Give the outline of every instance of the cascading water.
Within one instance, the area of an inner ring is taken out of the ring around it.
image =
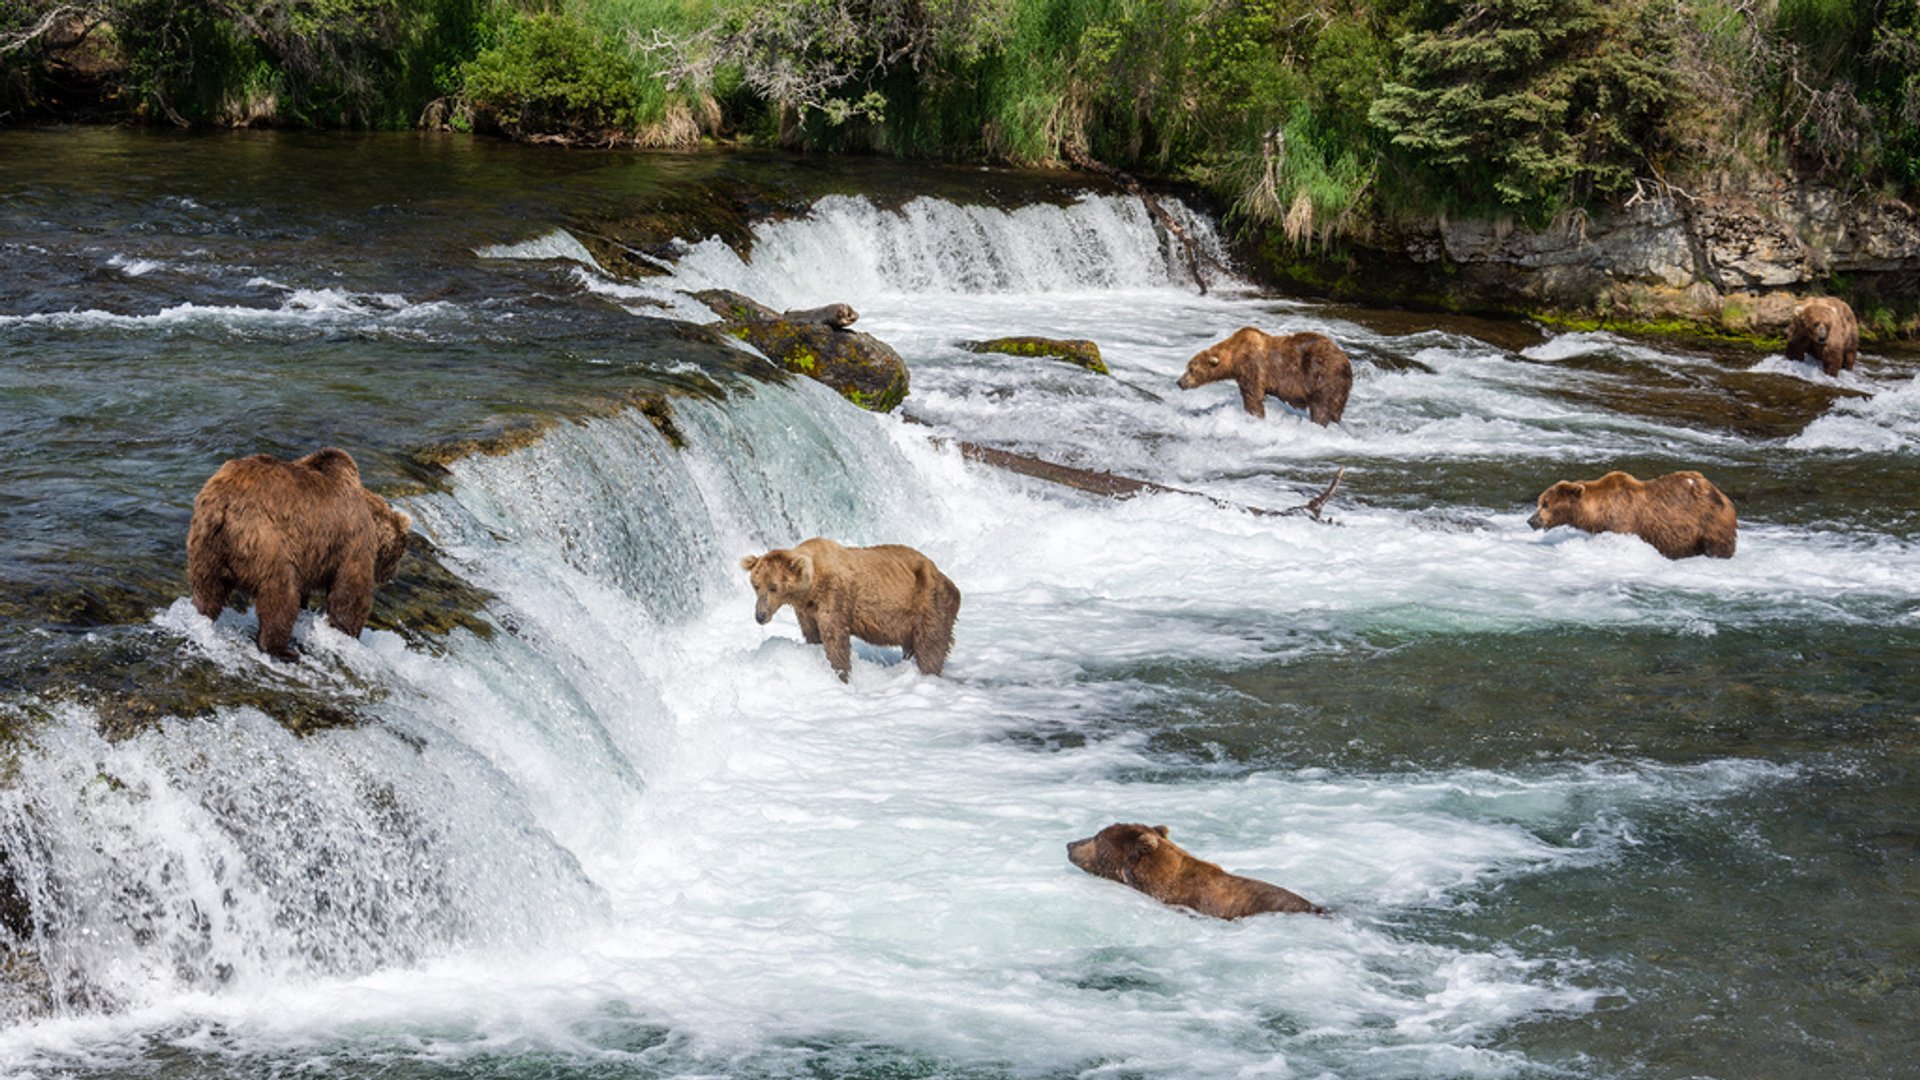
[[[295,664],[260,658],[244,613],[207,623],[182,598],[122,634],[179,645],[238,678],[290,680],[348,704],[360,723],[298,737],[249,707],[171,719],[111,742],[85,698],[60,700],[12,754],[0,800],[0,934],[15,938],[0,1067],[25,1074],[744,1075],[1614,1075],[1639,1069],[1679,1001],[1704,1014],[1731,1007],[1668,973],[1635,933],[1646,922],[1708,956],[1741,895],[1821,896],[1838,911],[1867,910],[1829,882],[1815,836],[1784,824],[1778,806],[1814,802],[1808,821],[1848,820],[1822,798],[1855,790],[1870,761],[1765,722],[1845,706],[1832,685],[1895,703],[1906,675],[1861,675],[1916,632],[1920,550],[1900,528],[1840,528],[1821,510],[1745,517],[1736,560],[1670,563],[1632,539],[1528,532],[1523,504],[1545,483],[1598,461],[1687,462],[1761,490],[1784,453],[1861,469],[1858,455],[1911,453],[1911,384],[1873,363],[1803,433],[1767,438],[1594,403],[1654,366],[1710,381],[1710,362],[1578,336],[1511,353],[1452,330],[1392,334],[1236,287],[1195,295],[1180,252],[1132,199],[1098,197],[1013,210],[827,198],[807,217],[759,226],[750,263],[713,242],[691,244],[663,283],[613,283],[555,233],[462,244],[480,263],[547,266],[590,304],[726,286],[782,308],[845,300],[914,364],[913,424],[857,411],[814,382],[725,381],[722,394],[671,398],[677,446],[636,411],[558,424],[516,451],[458,458],[436,488],[400,498],[450,568],[491,595],[483,622],[426,644],[376,630],[353,642],[305,616]],[[922,678],[892,650],[859,646],[844,686],[786,615],[757,626],[739,556],[813,536],[920,547],[965,595],[946,678]],[[1333,906],[1336,917],[1201,921],[1070,868],[1063,844],[1118,819],[1164,823],[1196,853]],[[1350,347],[1359,373],[1349,423],[1323,431],[1284,409],[1258,423],[1220,395],[1171,386],[1187,355],[1240,324],[1324,329]],[[979,440],[1284,508],[1348,465],[1336,524],[1254,516],[1190,495],[1094,500],[967,464],[945,438]],[[963,339],[1032,331],[1098,340],[1116,376],[961,351]],[[470,358],[512,335],[517,315],[436,309],[419,319],[437,347]],[[411,300],[353,286],[360,312],[276,304],[285,321],[342,319],[386,348]],[[200,300],[219,335],[274,332],[261,319]],[[151,326],[0,326],[2,334],[149,333]]]

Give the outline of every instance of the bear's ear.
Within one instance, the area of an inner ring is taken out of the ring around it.
[[[792,557],[792,563],[799,577],[796,587],[801,590],[810,589],[813,584],[815,568],[812,558],[806,555],[797,555]]]
[[[740,566],[743,570],[752,571],[758,564],[760,560],[757,556],[750,555],[743,557],[740,561]]]
[[[407,513],[403,511],[394,511],[394,519],[398,533],[403,535],[409,532],[413,523],[411,516]]]
[[[1169,837],[1169,830],[1167,826],[1163,825],[1152,826],[1151,831],[1164,838]]]

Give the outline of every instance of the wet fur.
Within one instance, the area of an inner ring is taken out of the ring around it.
[[[1859,332],[1855,313],[1846,302],[1834,297],[1816,297],[1803,302],[1796,310],[1789,324],[1785,352],[1786,359],[1797,361],[1809,356],[1821,364],[1823,371],[1830,376],[1855,368],[1858,354]]]
[[[1227,872],[1217,865],[1194,856],[1169,840],[1167,827],[1116,822],[1090,837],[1068,844],[1069,861],[1086,872],[1125,884],[1169,905],[1184,907],[1215,918],[1232,919],[1269,912],[1325,914],[1325,909],[1282,887]]]
[[[188,536],[188,565],[193,604],[201,614],[212,620],[241,592],[252,596],[259,621],[258,646],[271,655],[287,656],[295,618],[308,595],[325,591],[327,616],[337,630],[357,638],[370,612],[375,585],[390,580],[405,550],[411,519],[362,486],[356,463],[345,451],[328,447],[293,462],[263,454],[224,462],[197,494]]]
[[[792,547],[743,558],[740,565],[749,572],[756,594],[756,619],[764,625],[783,606],[793,607],[807,643],[823,645],[832,668],[846,682],[851,669],[851,636],[857,636],[873,645],[902,647],[923,674],[940,675],[952,644],[952,630],[961,602],[960,590],[925,555],[903,544],[848,548],[826,538],[813,538]]]
[[[1542,493],[1529,523],[1535,530],[1567,525],[1586,531],[1628,533],[1642,538],[1671,560],[1700,555],[1731,559],[1737,543],[1737,516],[1734,504],[1698,471],[1680,471],[1643,482],[1624,472],[1613,471],[1594,481],[1560,481]]]
[[[1307,331],[1284,336],[1272,336],[1248,326],[1192,357],[1177,385],[1186,390],[1229,378],[1238,384],[1245,412],[1259,418],[1266,416],[1264,398],[1270,395],[1307,412],[1312,421],[1323,426],[1341,421],[1353,381],[1351,362],[1338,345],[1324,335]]]

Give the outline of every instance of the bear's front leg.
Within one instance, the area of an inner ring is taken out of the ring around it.
[[[818,624],[820,639],[831,667],[843,682],[850,682],[851,656],[851,620],[843,615],[822,612]]]
[[[803,633],[803,638],[806,643],[817,645],[823,643],[818,618],[814,612],[796,606],[795,611],[796,616]]]
[[[1265,392],[1258,383],[1250,380],[1243,380],[1239,384],[1244,409],[1249,414],[1257,418],[1264,419],[1266,415],[1266,409],[1264,403]]]

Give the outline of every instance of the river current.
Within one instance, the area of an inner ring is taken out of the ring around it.
[[[1287,299],[1215,273],[1205,294],[1142,203],[1072,176],[741,154],[570,153],[452,137],[0,131],[0,1074],[24,1076],[758,1077],[1903,1075],[1920,1050],[1920,387],[1914,355],[1872,351],[1837,379],[1777,357]],[[357,642],[305,614],[295,662],[260,657],[249,612],[203,621],[185,599],[184,534],[197,486],[227,457],[343,445],[423,536]],[[965,594],[945,678],[859,644],[845,685],[785,613],[760,627],[739,557],[813,536],[920,547]],[[780,309],[846,301],[913,369],[899,415],[869,415],[718,335],[683,290],[730,287]],[[1706,472],[1740,507],[1737,557],[1670,562],[1636,539],[1526,527],[1541,488],[1611,470]],[[1332,907],[1334,916],[1202,920],[1071,868],[1063,845],[1116,820],[1163,824],[1192,852]],[[1243,325],[1330,333],[1356,361],[1346,421],[1324,430],[1287,407],[1247,418],[1230,387],[1176,388],[1187,356]],[[635,251],[660,277],[616,276],[589,252],[610,223],[701,203],[730,225]],[[962,460],[957,440],[1196,491],[1106,500]],[[1038,359],[971,354],[961,342],[1015,333],[1096,340],[1112,377]],[[1298,506],[1346,469],[1325,521],[1245,512]],[[1168,199],[1203,245],[1226,258],[1212,221]],[[621,404],[663,393],[670,426]]]

